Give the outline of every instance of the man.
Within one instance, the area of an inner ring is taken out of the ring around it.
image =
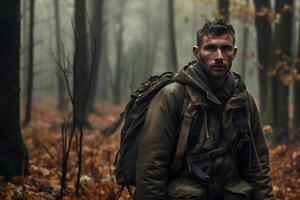
[[[177,81],[166,86],[156,95],[149,106],[139,145],[136,168],[136,189],[135,200],[166,199],[222,199],[226,200],[243,199],[265,200],[274,199],[271,180],[267,145],[261,127],[258,111],[252,96],[247,91],[243,82],[238,74],[230,71],[232,63],[237,51],[235,44],[235,32],[232,26],[221,20],[216,20],[212,22],[207,21],[197,33],[197,46],[192,47],[196,60],[183,68],[176,77]],[[179,170],[173,170],[174,158],[177,153],[179,132],[189,127],[189,133],[184,156],[181,157]],[[186,101],[193,109],[191,127],[184,126],[182,113],[186,111]]]

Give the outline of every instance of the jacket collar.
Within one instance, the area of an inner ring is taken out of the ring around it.
[[[187,92],[191,99],[194,105],[201,105],[199,106],[210,108],[214,106],[222,106],[222,105],[218,98],[214,94],[207,84],[201,80],[193,68],[196,65],[192,65],[185,68],[178,73],[178,77],[180,81],[185,83]],[[247,100],[248,99],[247,95],[247,91],[245,85],[242,80],[240,75],[236,73],[231,71],[231,75],[233,76],[234,82],[234,90],[233,94],[224,106],[224,110],[234,109],[246,106]]]
[[[222,106],[221,102],[217,99],[217,97],[209,92],[204,92],[199,90],[198,88],[187,85],[186,88],[188,94],[191,99],[191,100],[194,105],[198,105],[204,107],[210,108],[217,105],[218,106]],[[236,109],[241,107],[245,107],[247,104],[248,95],[246,90],[245,88],[242,92],[237,88],[236,88],[233,94],[224,106],[224,110]]]

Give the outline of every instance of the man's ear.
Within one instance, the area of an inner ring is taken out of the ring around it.
[[[193,46],[192,50],[195,57],[198,58],[198,54],[200,50],[201,49],[197,46]]]
[[[236,48],[238,47],[234,47],[234,57],[235,57],[238,49]]]

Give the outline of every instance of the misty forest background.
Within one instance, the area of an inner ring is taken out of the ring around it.
[[[286,0],[150,0],[62,0],[12,0],[0,2],[0,65],[1,69],[0,78],[0,120],[2,128],[0,134],[0,198],[13,199],[114,199],[121,189],[115,182],[113,174],[113,162],[119,145],[120,127],[121,121],[119,116],[133,91],[144,81],[152,75],[172,70],[176,71],[193,59],[192,46],[196,44],[196,32],[206,20],[221,17],[235,26],[237,41],[238,53],[233,64],[233,70],[241,74],[249,90],[256,100],[260,111],[264,130],[269,143],[274,189],[278,199],[300,199],[300,191],[300,147],[300,1]],[[130,199],[130,194],[125,191],[121,195],[121,199]]]

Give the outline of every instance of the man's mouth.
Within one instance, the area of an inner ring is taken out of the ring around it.
[[[226,65],[212,65],[212,68],[226,68]]]

